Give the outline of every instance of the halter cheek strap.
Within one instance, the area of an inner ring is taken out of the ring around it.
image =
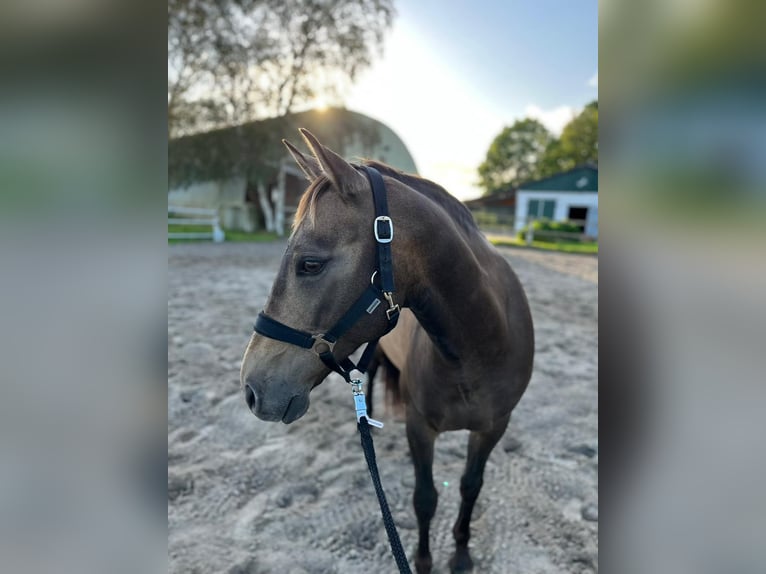
[[[346,312],[325,334],[314,334],[290,327],[268,316],[263,311],[258,315],[254,328],[258,334],[310,350],[316,353],[327,367],[343,376],[346,381],[351,382],[351,370],[365,372],[379,339],[369,342],[358,363],[354,364],[349,358],[337,360],[333,354],[334,347],[340,337],[344,334],[366,314],[372,315],[383,303],[389,323],[386,333],[394,328],[398,320],[400,308],[393,300],[394,287],[393,266],[390,244],[393,239],[394,232],[393,223],[388,214],[388,210],[385,185],[379,171],[368,166],[359,166],[366,174],[371,185],[374,201],[376,216],[372,227],[376,242],[376,268],[372,275],[370,284]],[[374,282],[377,274],[380,278],[380,289]]]

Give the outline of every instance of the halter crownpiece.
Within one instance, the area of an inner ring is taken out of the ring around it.
[[[386,316],[389,322],[387,332],[394,328],[398,320],[400,308],[393,300],[394,286],[393,265],[390,245],[394,235],[393,223],[388,214],[388,209],[385,184],[381,175],[376,169],[369,166],[357,166],[364,170],[371,185],[374,201],[376,218],[373,223],[373,230],[376,243],[376,268],[372,274],[370,284],[338,321],[326,333],[314,334],[290,327],[268,316],[263,312],[259,313],[254,328],[255,332],[263,336],[311,350],[316,353],[326,366],[339,374],[348,382],[354,384],[350,374],[354,370],[364,373],[371,359],[379,338],[369,342],[358,363],[354,364],[348,357],[338,361],[333,354],[333,349],[339,338],[366,314],[373,314],[382,302],[386,307]],[[374,282],[376,275],[380,276],[380,289]]]

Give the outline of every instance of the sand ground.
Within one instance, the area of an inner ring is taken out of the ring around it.
[[[283,242],[259,244],[182,244],[169,246],[168,333],[168,481],[169,571],[175,573],[384,573],[396,571],[358,438],[349,387],[335,374],[313,391],[310,412],[292,425],[261,422],[249,412],[239,390],[240,361],[255,318],[266,299],[285,246]],[[597,573],[598,500],[597,373],[598,261],[597,257],[506,249],[502,250],[521,279],[531,304],[537,345],[533,378],[513,416],[508,430],[488,461],[483,489],[474,512],[471,546],[477,573]],[[416,543],[416,523],[411,504],[413,476],[403,424],[377,409],[376,417],[386,421],[386,428],[376,433],[375,441],[382,480],[406,550],[411,554]],[[468,433],[463,431],[441,434],[436,445],[434,475],[440,500],[430,533],[435,573],[445,573],[453,548],[451,531],[460,500],[459,489]]]

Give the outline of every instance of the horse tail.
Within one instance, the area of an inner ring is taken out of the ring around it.
[[[400,371],[387,356],[383,350],[379,347],[376,352],[378,364],[383,367],[384,372],[385,394],[385,403],[387,412],[392,412],[397,416],[402,414],[403,406],[403,401],[402,392],[400,384]]]

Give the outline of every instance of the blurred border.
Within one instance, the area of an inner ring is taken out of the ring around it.
[[[601,567],[610,572],[761,572],[766,564],[766,552],[760,538],[766,525],[766,508],[760,486],[766,482],[766,464],[761,443],[766,429],[760,408],[764,403],[764,331],[766,308],[763,254],[766,211],[766,38],[762,32],[766,9],[762,3],[717,0],[632,3],[625,0],[601,3],[600,10],[601,214],[600,268],[602,337],[600,382],[601,444]]]
[[[155,3],[68,0],[57,3],[34,1],[5,3],[0,9],[0,229],[0,317],[0,381],[0,569],[9,572],[149,572],[166,570],[166,382],[166,120],[165,89],[166,7]]]

